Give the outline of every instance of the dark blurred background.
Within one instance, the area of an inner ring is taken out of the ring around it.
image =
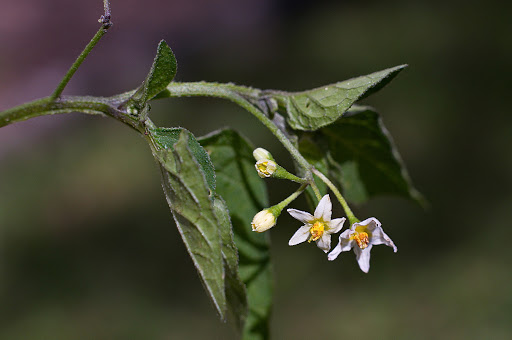
[[[66,89],[65,94],[110,95],[135,88],[146,76],[159,40],[164,38],[178,56],[178,81],[208,80],[287,90],[308,89],[404,63],[411,65],[387,87],[364,102],[380,110],[417,187],[431,202],[427,211],[404,199],[381,197],[355,209],[360,219],[376,215],[399,248],[397,255],[388,247],[374,247],[369,275],[360,272],[352,252],[331,263],[314,245],[287,246],[287,241],[300,225],[284,213],[271,233],[276,281],[272,333],[274,339],[511,339],[512,333],[511,251],[507,241],[512,237],[511,213],[512,159],[511,147],[512,121],[509,102],[512,52],[512,4],[501,1],[353,1],[115,0],[111,2],[114,26],[94,50]],[[0,339],[233,339],[234,333],[216,317],[178,234],[161,190],[158,170],[143,139],[114,120],[76,114],[37,118],[0,129]],[[96,31],[103,8],[101,1],[29,0],[2,0],[0,15],[0,110],[50,94],[74,59]],[[236,128],[258,145],[270,149],[283,165],[291,162],[281,146],[249,114],[230,103],[211,99],[192,98],[161,101],[153,105],[152,118],[161,126],[184,126],[199,136],[228,124]],[[270,194],[273,203],[288,195],[294,188],[273,181]],[[306,209],[304,200],[292,204],[295,208]]]

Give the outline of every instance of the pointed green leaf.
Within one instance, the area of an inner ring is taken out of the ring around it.
[[[191,133],[187,143],[190,150],[199,164],[211,191],[215,193],[215,171],[212,163],[207,153]],[[149,130],[157,144],[164,149],[173,149],[173,145],[177,142],[181,133],[185,129],[179,128],[156,128]]]
[[[180,134],[177,142],[170,148],[156,151],[162,175],[162,184],[167,201],[179,231],[203,283],[221,317],[225,319],[227,306],[224,281],[225,277],[221,233],[222,227],[219,227],[219,218],[222,214],[215,205],[201,168],[190,148],[190,141],[193,137],[190,132],[183,130]]]
[[[269,321],[272,304],[272,270],[269,251],[269,241],[267,232],[262,234],[253,232],[251,228],[251,222],[254,215],[268,205],[266,188],[264,183],[258,176],[254,168],[254,160],[252,156],[253,147],[241,136],[232,130],[223,130],[200,139],[201,143],[209,153],[216,169],[217,191],[225,200],[229,208],[235,235],[235,242],[239,250],[239,265],[240,275],[247,287],[249,314],[244,329],[243,340],[261,340],[268,339],[269,333]]]
[[[421,195],[413,186],[405,167],[389,133],[383,124],[379,114],[369,107],[355,106],[341,119],[335,123],[321,129],[319,133],[326,138],[330,152],[330,170],[341,184],[346,198],[353,203],[361,203],[376,195],[385,194],[397,195],[413,199],[423,204],[423,199]]]
[[[276,92],[273,97],[277,99],[280,106],[285,108],[287,113],[287,121],[292,128],[298,130],[315,130],[319,128],[332,123],[342,116],[356,101],[374,92],[384,86],[408,65],[401,65],[399,66],[333,84],[302,92],[289,93],[283,92]]]
[[[238,266],[239,266],[238,251],[234,241],[232,227],[228,209],[226,204],[220,196],[215,196],[214,203],[216,215],[219,222],[222,245],[222,253],[224,261],[225,279],[225,291],[230,319],[235,323],[237,329],[241,331],[245,323],[248,312],[247,297],[245,285],[239,275]]]
[[[165,89],[170,82],[174,79],[177,71],[177,61],[171,49],[164,40],[161,40],[158,46],[156,55],[151,68],[145,80],[140,88],[135,92],[130,101],[138,106],[138,110],[144,106],[146,102],[150,100]]]

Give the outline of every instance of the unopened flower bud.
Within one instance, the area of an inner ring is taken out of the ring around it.
[[[270,152],[263,148],[258,148],[253,151],[253,155],[256,161],[259,161],[264,159],[273,160],[274,160]]]
[[[268,159],[261,159],[256,162],[255,167],[258,173],[258,174],[261,178],[270,177],[275,172],[277,168],[277,164],[273,161]]]
[[[263,232],[273,227],[276,223],[276,218],[272,212],[268,209],[266,209],[261,211],[255,215],[251,224],[252,226],[252,230],[258,232]]]

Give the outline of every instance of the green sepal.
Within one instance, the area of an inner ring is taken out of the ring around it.
[[[307,181],[289,172],[284,168],[277,164],[276,169],[272,174],[271,176],[272,178],[289,180],[294,182],[301,183],[301,184],[306,182]]]

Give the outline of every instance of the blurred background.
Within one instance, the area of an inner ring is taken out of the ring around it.
[[[138,87],[149,69],[159,40],[164,38],[177,56],[179,68],[176,80],[233,82],[254,87],[293,90],[308,89],[405,63],[410,65],[388,87],[364,101],[380,111],[418,189],[428,198],[431,207],[426,211],[408,200],[389,197],[378,198],[356,209],[359,218],[377,216],[400,250],[395,255],[389,247],[374,247],[369,275],[360,271],[352,253],[330,263],[314,245],[287,246],[287,241],[300,225],[285,213],[271,232],[276,283],[272,333],[274,339],[506,339],[512,338],[511,250],[506,241],[511,239],[512,183],[512,117],[509,103],[512,51],[512,4],[501,1],[408,1],[192,0],[111,0],[114,25],[73,78],[64,94],[108,96]],[[235,339],[232,329],[218,321],[183,245],[161,191],[158,169],[144,140],[115,120],[75,114],[36,118],[0,129],[0,339]],[[72,62],[95,32],[103,10],[102,1],[29,0],[2,0],[0,15],[0,110],[50,94]],[[152,119],[162,126],[183,126],[199,136],[229,124],[257,144],[270,150],[283,165],[291,162],[281,146],[249,114],[230,103],[212,99],[171,99],[153,104]],[[270,202],[278,202],[295,188],[273,181]],[[292,207],[307,209],[302,199]]]

